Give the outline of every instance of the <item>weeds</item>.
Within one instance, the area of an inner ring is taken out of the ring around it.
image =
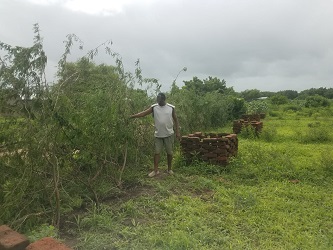
[[[304,143],[324,143],[331,142],[332,140],[329,129],[324,127],[320,126],[320,123],[309,123],[309,127],[305,131],[301,130],[299,130],[296,132],[299,142]]]
[[[331,176],[333,176],[333,152],[330,150],[325,150],[321,152],[320,157],[320,161],[319,163],[322,167],[325,172]]]

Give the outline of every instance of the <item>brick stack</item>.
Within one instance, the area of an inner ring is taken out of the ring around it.
[[[263,126],[263,122],[262,122],[259,120],[265,118],[265,113],[261,113],[259,114],[243,114],[240,120],[234,120],[233,125],[233,133],[237,134],[241,133],[242,129],[244,128],[248,129],[249,127],[250,126],[254,128],[257,135],[262,131]]]
[[[263,126],[263,122],[259,121],[250,121],[242,119],[238,120],[234,120],[233,125],[233,133],[237,134],[241,133],[242,129],[244,128],[248,129],[249,127],[250,126],[254,128],[256,133],[259,134],[262,130]]]
[[[243,114],[241,117],[241,119],[248,121],[260,121],[261,115],[262,114]]]
[[[205,134],[201,132],[197,132],[186,136],[182,136],[181,143],[181,150],[183,155],[189,163],[194,159],[200,160],[214,164],[224,166],[229,162],[230,157],[236,156],[238,151],[238,139],[236,134],[232,134],[222,133],[217,134],[213,133]]]
[[[0,228],[0,250],[70,250],[72,249],[55,239],[50,237],[43,238],[31,244],[30,243],[27,237],[13,230],[9,227],[6,225],[1,225]]]

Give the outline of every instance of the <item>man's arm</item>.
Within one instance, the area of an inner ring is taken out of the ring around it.
[[[143,111],[136,114],[131,115],[130,118],[138,118],[143,117],[147,115],[152,113],[153,111],[152,107],[149,108]]]
[[[175,131],[177,139],[180,139],[180,135],[179,124],[175,109],[173,107],[172,115],[174,122]]]

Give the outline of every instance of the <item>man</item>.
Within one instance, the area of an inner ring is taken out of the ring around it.
[[[159,174],[158,166],[160,158],[160,154],[164,146],[167,153],[167,161],[168,167],[167,174],[173,174],[172,167],[173,152],[174,142],[174,129],[175,127],[176,135],[177,139],[180,139],[179,125],[174,106],[166,102],[166,97],[164,93],[159,93],[157,96],[157,103],[153,105],[148,109],[133,115],[129,118],[136,118],[143,117],[147,115],[152,114],[154,118],[155,130],[155,143],[154,166],[154,170],[147,176],[153,177]]]

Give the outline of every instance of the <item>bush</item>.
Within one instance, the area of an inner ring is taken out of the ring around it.
[[[275,95],[269,98],[269,100],[270,100],[272,104],[276,105],[280,105],[288,103],[289,101],[287,97],[283,95],[279,94],[280,95]]]
[[[277,135],[277,131],[275,127],[269,126],[265,126],[267,127],[264,127],[260,134],[260,139],[265,141],[268,142],[272,142],[276,139]]]
[[[184,89],[179,89],[173,91],[168,98],[168,101],[175,104],[180,125],[182,129],[181,133],[184,134],[192,133],[198,130],[206,130],[211,128],[224,127],[229,121],[233,120],[235,115],[237,115],[245,109],[243,105],[245,103],[241,100],[238,100],[234,97],[216,92],[211,92],[199,94],[192,90]]]
[[[293,112],[300,111],[302,108],[300,106],[293,104],[289,104],[291,105],[287,105],[283,107],[283,111],[295,111]]]
[[[11,78],[22,83],[26,96],[20,100],[25,111],[15,109],[15,114],[20,113],[22,118],[7,117],[0,125],[4,130],[0,139],[1,150],[8,153],[1,157],[0,172],[5,174],[0,174],[0,221],[18,228],[22,226],[28,228],[40,223],[46,222],[58,227],[63,213],[81,205],[88,200],[93,200],[97,207],[101,200],[133,180],[133,174],[127,174],[127,168],[134,167],[138,174],[139,167],[145,165],[146,155],[150,155],[150,148],[146,145],[152,143],[153,133],[150,116],[146,119],[129,121],[127,117],[152,104],[145,91],[133,89],[135,78],[130,74],[124,72],[120,59],[116,57],[116,66],[96,65],[92,62],[96,50],[90,51],[86,56],[74,63],[66,63],[66,57],[70,52],[73,36],[69,36],[65,54],[59,63],[58,82],[50,86],[42,86],[46,60],[43,61],[45,54],[42,48],[41,40],[37,28],[34,47],[30,48],[3,46],[0,42],[0,48],[5,48],[9,56],[6,57],[9,70],[0,75],[0,83],[12,84]],[[138,157],[139,151],[142,157]]]
[[[268,105],[266,101],[254,100],[256,101],[247,102],[246,105],[247,114],[255,114],[266,113],[268,110]]]
[[[326,98],[322,96],[316,95],[312,96],[310,96],[306,97],[305,102],[305,107],[309,107],[307,108],[314,107],[326,107],[330,106],[330,101]]]

